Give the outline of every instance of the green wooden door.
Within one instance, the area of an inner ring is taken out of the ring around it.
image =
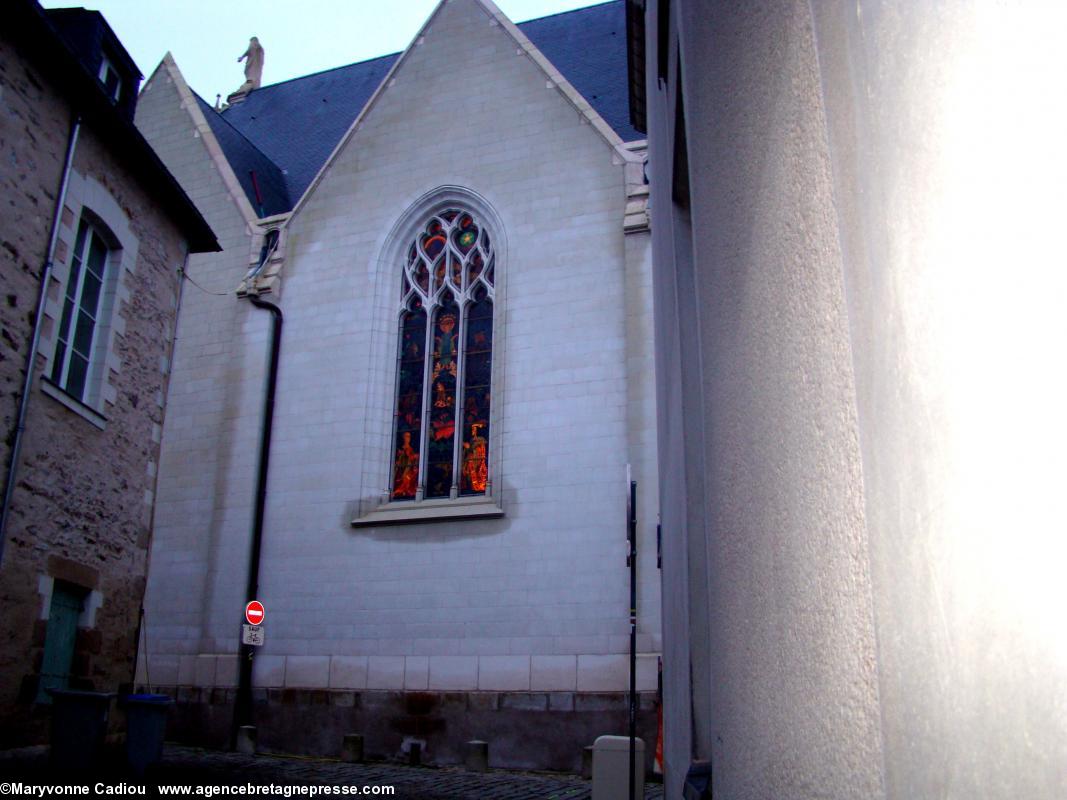
[[[51,703],[51,698],[45,690],[51,688],[65,688],[69,685],[78,620],[83,610],[83,592],[57,581],[54,585],[46,631],[45,645],[37,701],[41,703]]]

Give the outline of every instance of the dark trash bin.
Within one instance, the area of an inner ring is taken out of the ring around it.
[[[64,770],[87,770],[101,763],[108,723],[111,702],[116,694],[62,689],[46,689],[53,700],[52,708],[50,762],[54,767]]]
[[[148,766],[161,760],[168,712],[173,701],[169,696],[160,694],[136,694],[125,696],[124,701],[127,721],[126,758],[128,766],[139,776],[143,775]]]

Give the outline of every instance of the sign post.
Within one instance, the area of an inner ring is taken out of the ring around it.
[[[637,484],[631,477],[629,464],[627,466],[627,505],[626,510],[627,532],[627,564],[630,574],[630,654],[629,701],[629,800],[635,800],[636,738],[637,706],[636,679],[636,633],[637,611],[637,519],[636,508],[637,498],[636,494]]]

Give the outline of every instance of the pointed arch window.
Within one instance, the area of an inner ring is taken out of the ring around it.
[[[407,250],[402,280],[392,473],[390,500],[401,501],[491,494],[489,459],[495,253],[487,229],[474,215],[460,208],[448,208],[427,218]]]

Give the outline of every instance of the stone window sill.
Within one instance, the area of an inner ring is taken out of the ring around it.
[[[53,383],[46,377],[42,376],[40,382],[41,391],[70,410],[86,419],[93,425],[102,430],[106,429],[107,418],[71,395]]]
[[[351,526],[355,528],[405,524],[496,518],[504,517],[504,511],[490,495],[455,499],[425,500],[419,502],[405,501],[386,503],[367,513],[351,520]]]

